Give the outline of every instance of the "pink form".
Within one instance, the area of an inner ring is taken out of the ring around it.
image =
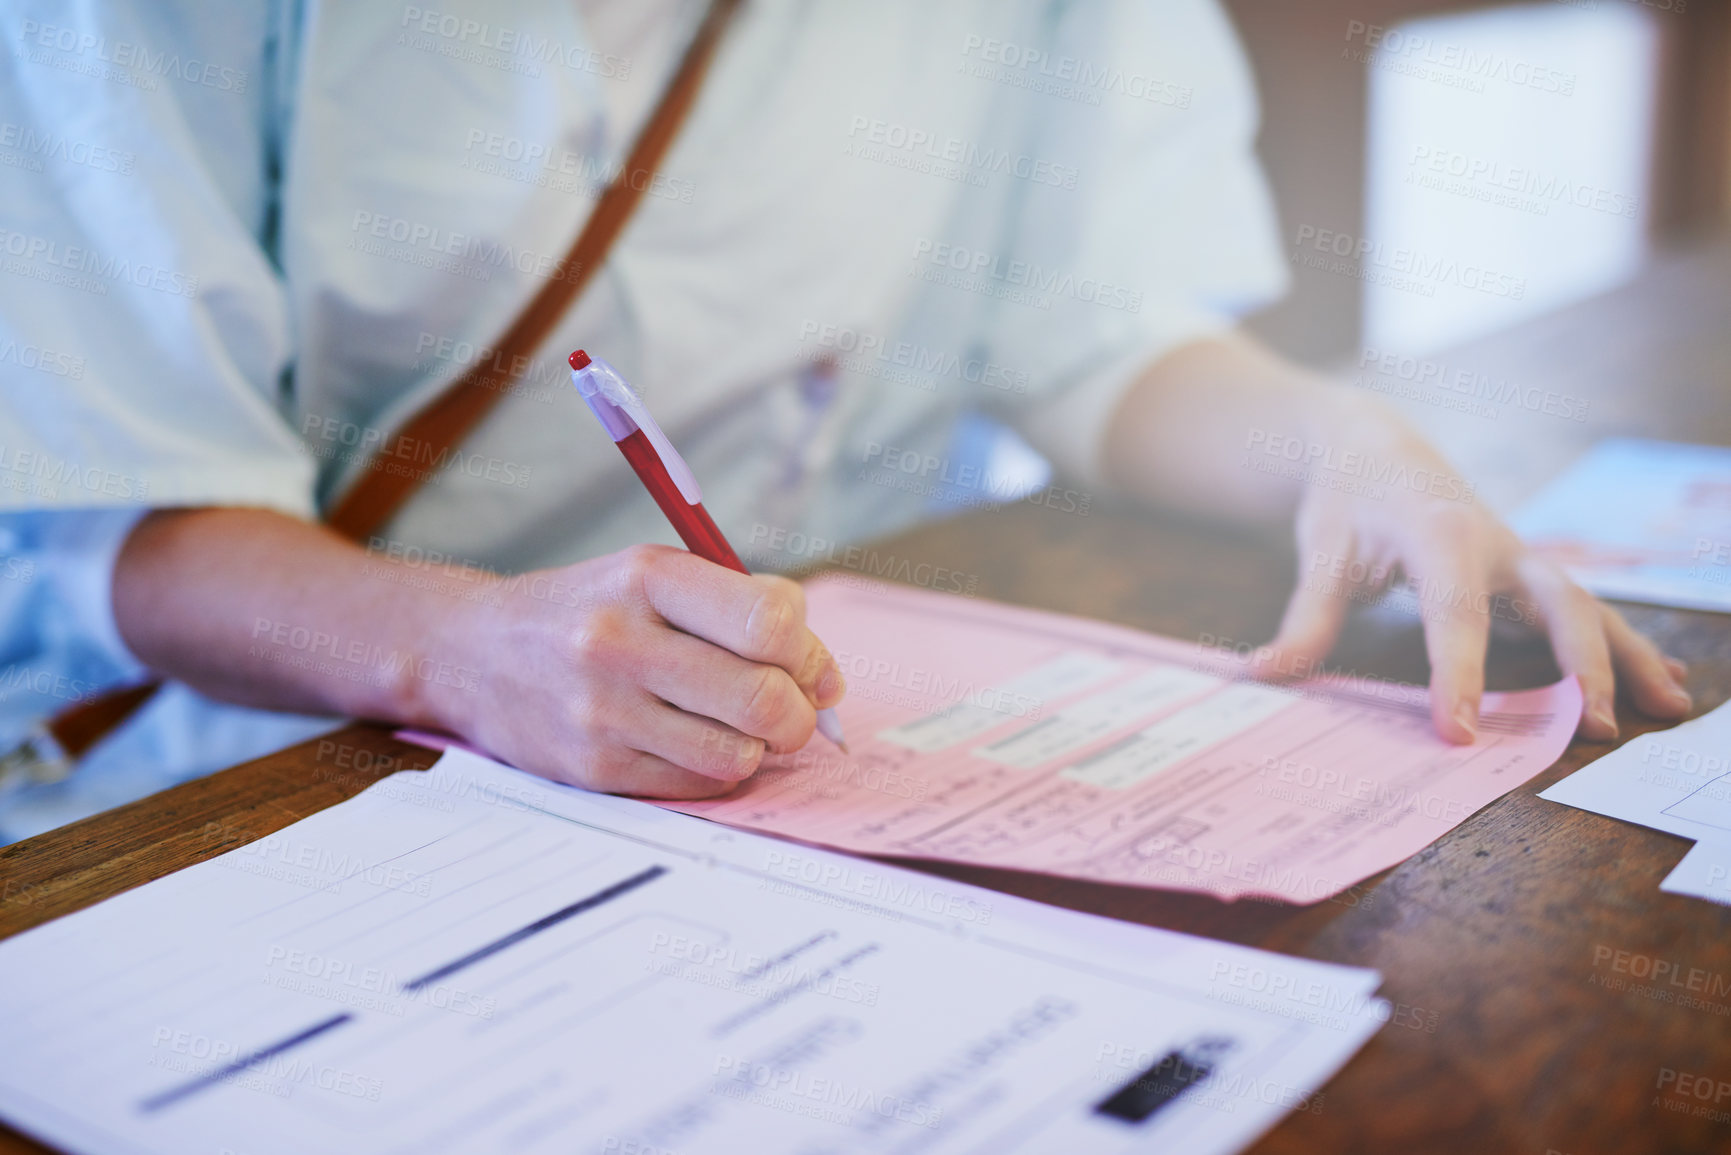
[[[1212,650],[1106,623],[844,577],[808,583],[809,622],[837,656],[850,683],[840,710],[854,754],[845,757],[820,738],[793,755],[770,757],[757,775],[724,799],[662,805],[721,822],[860,853],[970,863],[1132,885],[1209,893],[1228,900],[1254,894],[1302,904],[1323,900],[1417,852],[1480,808],[1551,765],[1572,736],[1582,699],[1573,678],[1541,689],[1485,695],[1478,743],[1455,748],[1433,735],[1425,689],[1371,680],[1324,679],[1282,688],[1233,678],[1234,664]]]
[[[724,823],[863,854],[969,863],[1130,885],[1208,893],[1224,899],[1261,896],[1302,904],[1323,900],[1410,856],[1480,808],[1551,765],[1567,744],[1581,710],[1580,686],[1571,678],[1542,689],[1485,695],[1477,744],[1455,748],[1435,736],[1421,687],[1358,679],[1320,679],[1283,688],[1239,679],[1235,664],[1214,650],[1091,620],[844,577],[818,579],[806,585],[811,626],[832,648],[850,681],[840,709],[854,754],[844,757],[819,736],[796,754],[768,758],[759,773],[724,799],[658,804]],[[453,744],[449,737],[405,731],[398,736],[437,748]]]

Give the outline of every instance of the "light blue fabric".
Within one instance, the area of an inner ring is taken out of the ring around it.
[[[8,748],[27,733],[35,721],[105,687],[141,675],[142,669],[113,633],[112,620],[91,587],[103,584],[100,572],[140,514],[135,509],[0,514],[0,746]]]
[[[4,3],[7,44],[0,58],[0,346],[0,745],[8,749],[42,719],[93,693],[148,676],[114,630],[109,585],[114,555],[147,508],[210,498],[310,514],[313,464],[282,418],[277,397],[289,350],[287,313],[273,256],[279,185],[275,153],[289,122],[297,5],[269,1],[231,4],[90,2]],[[68,781],[12,789],[0,798],[0,842],[26,837],[282,745],[332,723],[218,705],[176,685],[161,693],[129,726],[91,752]]]
[[[142,511],[114,509],[0,514],[0,749],[8,749],[30,732],[35,722],[107,687],[133,683],[148,675],[116,633],[108,601],[108,577],[115,554]],[[263,712],[213,702],[182,685],[170,684],[158,693],[131,724],[91,751],[71,777],[58,783],[17,786],[0,796],[0,844],[23,838],[304,739],[333,726],[334,720]]]

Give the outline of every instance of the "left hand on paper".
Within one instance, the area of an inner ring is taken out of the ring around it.
[[[1544,629],[1562,672],[1579,677],[1583,691],[1582,736],[1603,741],[1616,737],[1615,697],[1618,678],[1637,709],[1656,718],[1681,718],[1692,703],[1681,682],[1685,669],[1549,562],[1536,556],[1475,494],[1473,486],[1381,399],[1318,378],[1236,334],[1185,344],[1151,365],[1112,416],[1106,448],[1107,473],[1114,482],[1146,500],[1225,520],[1256,523],[1292,518],[1299,557],[1297,582],[1274,640],[1258,652],[1253,668],[1261,677],[1290,678],[1316,672],[1338,638],[1353,603],[1368,604],[1392,583],[1405,580],[1419,601],[1431,674],[1431,716],[1438,734],[1458,744],[1475,740],[1491,624],[1499,617]]]

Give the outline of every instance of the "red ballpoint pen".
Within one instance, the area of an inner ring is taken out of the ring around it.
[[[701,491],[687,464],[674,448],[624,378],[604,360],[590,358],[582,349],[569,355],[573,383],[691,553],[745,575],[750,573],[701,503]],[[833,707],[817,711],[817,730],[844,752],[848,751],[842,729]]]

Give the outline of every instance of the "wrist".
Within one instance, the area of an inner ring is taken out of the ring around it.
[[[487,584],[459,590],[438,588],[421,590],[401,608],[405,611],[397,636],[404,639],[387,674],[386,705],[391,720],[400,724],[464,735],[472,731],[484,674],[485,640],[491,633],[486,620],[492,611]]]
[[[1308,441],[1337,453],[1352,451],[1370,452],[1391,456],[1424,444],[1422,436],[1383,397],[1321,377],[1308,377],[1304,387],[1303,427]]]
[[[1292,387],[1302,409],[1300,421],[1308,439],[1321,442],[1337,441],[1345,437],[1360,436],[1369,431],[1386,428],[1398,419],[1380,396],[1324,376],[1306,371],[1297,375]]]

